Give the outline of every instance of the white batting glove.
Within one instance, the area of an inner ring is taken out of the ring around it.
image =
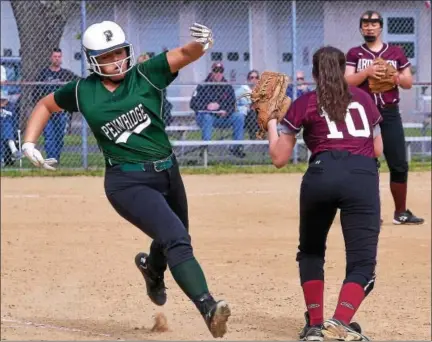
[[[212,30],[205,26],[197,23],[195,23],[190,27],[191,35],[191,36],[195,38],[195,41],[201,43],[203,46],[203,50],[205,51],[213,46],[214,40],[213,42]]]
[[[22,144],[22,150],[24,154],[32,163],[34,165],[37,167],[42,167],[45,169],[55,171],[56,169],[50,165],[57,163],[57,160],[53,158],[45,159],[43,158],[41,153],[35,148],[35,144],[30,142],[29,142]]]

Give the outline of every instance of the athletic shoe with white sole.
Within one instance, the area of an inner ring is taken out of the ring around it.
[[[227,330],[227,321],[231,314],[231,311],[227,303],[223,300],[216,302],[210,294],[205,294],[195,302],[195,304],[201,313],[204,319],[209,330],[214,338],[221,338],[226,334]]]
[[[398,225],[419,225],[424,223],[424,219],[422,218],[416,217],[408,208],[407,210],[401,213],[395,213],[394,215],[393,224]]]
[[[159,275],[151,270],[148,264],[148,255],[145,253],[138,253],[135,258],[135,263],[139,270],[143,276],[146,284],[147,292],[149,297],[153,303],[159,306],[163,306],[166,302],[167,298],[165,284],[163,275]]]
[[[310,320],[308,312],[305,312],[304,316],[305,316],[306,323],[299,335],[299,338],[304,341],[324,341],[324,337],[321,331],[322,329],[322,325],[317,325],[311,326],[310,324]]]
[[[323,327],[322,332],[324,336],[325,340],[348,341],[370,341],[370,339],[361,333],[361,329],[359,324],[354,322],[347,325],[340,321],[333,318],[327,320],[323,323]]]

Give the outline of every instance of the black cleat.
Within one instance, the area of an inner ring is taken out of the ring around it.
[[[311,326],[308,312],[305,312],[304,316],[305,316],[306,323],[299,335],[299,338],[304,341],[324,341],[324,337],[321,331],[322,329],[322,325],[317,325]]]
[[[360,326],[357,322],[351,322],[349,325],[353,330],[361,334],[362,332],[362,330]]]
[[[416,217],[411,211],[407,209],[407,210],[401,213],[395,213],[394,215],[393,224],[398,225],[419,225],[424,223],[424,219]]]
[[[195,302],[195,304],[201,313],[204,319],[209,330],[214,338],[222,337],[226,334],[227,330],[227,321],[231,314],[231,311],[227,303],[223,300],[216,302],[211,295],[205,293],[199,300]]]
[[[362,334],[360,325],[354,322],[347,325],[340,321],[333,318],[325,321],[323,325],[323,329],[322,332],[326,340],[347,341],[370,341],[369,338]]]
[[[135,263],[138,268],[143,276],[146,284],[147,292],[149,297],[153,303],[159,306],[163,306],[166,302],[167,298],[165,284],[163,275],[158,275],[153,272],[149,267],[147,260],[148,256],[146,253],[138,253],[135,258]]]

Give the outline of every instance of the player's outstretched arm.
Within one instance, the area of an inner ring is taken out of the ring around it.
[[[52,93],[38,101],[31,114],[25,131],[24,142],[22,149],[24,154],[35,166],[44,168],[50,170],[56,170],[50,165],[52,165],[58,162],[54,159],[44,159],[39,151],[35,147],[35,145],[53,112],[57,112],[63,110],[57,104],[54,99],[54,94]]]
[[[269,149],[269,153],[272,160],[273,165],[277,168],[281,168],[287,164],[292,154],[293,149],[296,143],[296,138],[294,134],[287,134],[283,133],[279,136],[277,129],[277,119],[273,119],[268,122],[268,131]]]
[[[211,29],[201,24],[196,23],[190,27],[191,36],[195,38],[195,41],[178,48],[176,48],[167,52],[167,57],[168,63],[170,67],[171,72],[174,73],[178,71],[189,64],[197,60],[205,54],[206,50],[213,46],[213,38]]]

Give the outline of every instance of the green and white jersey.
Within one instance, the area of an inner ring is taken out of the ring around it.
[[[178,73],[172,74],[166,57],[166,51],[140,64],[134,66],[126,75],[124,80],[116,90],[111,92],[105,88],[98,76],[94,74],[84,79],[68,83],[53,94],[58,106],[70,112],[81,112],[84,116],[96,139],[105,157],[118,162],[129,162],[129,163],[160,160],[169,156],[172,152],[172,146],[165,131],[165,127],[162,117],[163,98],[162,91],[177,77]]]

